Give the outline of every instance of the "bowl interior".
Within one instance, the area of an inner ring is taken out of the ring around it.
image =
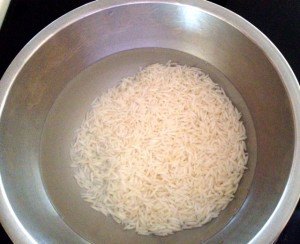
[[[85,238],[94,243],[100,240],[109,243],[119,243],[125,239],[132,243],[155,243],[162,240],[167,243],[182,242],[188,240],[197,242],[208,239],[223,228],[242,205],[248,193],[254,172],[256,160],[256,137],[253,122],[249,111],[242,97],[227,78],[219,71],[207,62],[188,54],[170,49],[152,48],[140,48],[115,54],[101,60],[84,70],[69,83],[56,100],[47,117],[43,131],[40,161],[43,181],[53,205],[66,223]],[[213,80],[222,86],[243,115],[248,136],[247,144],[249,155],[248,169],[244,176],[235,199],[217,219],[201,228],[186,230],[167,237],[142,236],[135,234],[133,230],[126,231],[110,217],[106,217],[101,213],[94,211],[89,205],[80,198],[80,189],[73,176],[73,171],[70,167],[70,146],[74,140],[75,130],[79,128],[94,99],[109,88],[118,84],[122,78],[137,73],[140,67],[159,62],[166,63],[169,59],[178,63],[198,67],[210,75]]]
[[[25,60],[19,61],[23,66],[13,78],[13,82],[8,91],[1,116],[0,130],[1,162],[1,179],[9,202],[14,213],[29,235],[38,242],[81,243],[87,241],[121,243],[125,238],[130,242],[158,242],[199,243],[202,239],[211,242],[246,243],[254,237],[270,217],[276,208],[288,181],[293,157],[295,136],[293,114],[289,96],[277,71],[264,52],[251,39],[221,18],[216,17],[224,10],[215,7],[214,13],[192,6],[170,2],[123,4],[108,8],[109,1],[96,1],[68,15],[77,17],[76,21],[68,21],[67,17],[61,19],[39,35],[33,43],[38,43]],[[72,177],[73,173],[70,166],[69,150],[75,130],[80,124],[93,99],[108,88],[118,84],[121,78],[133,74],[146,65],[158,62],[164,63],[169,60],[201,68],[223,87],[229,96],[242,113],[248,134],[249,164],[235,198],[216,220],[200,228],[180,232],[169,237],[140,236],[131,231],[123,231],[121,226],[92,209],[80,198],[80,190]],[[210,7],[211,3],[202,2],[198,4]]]

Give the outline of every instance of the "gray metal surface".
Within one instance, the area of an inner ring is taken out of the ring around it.
[[[0,213],[1,221],[12,239],[21,243],[82,243],[86,242],[103,243],[197,243],[204,241],[214,243],[223,241],[230,243],[266,243],[274,241],[288,220],[299,198],[300,186],[300,128],[300,91],[296,78],[284,58],[269,40],[253,26],[235,14],[221,7],[205,1],[130,1],[117,0],[94,2],[73,11],[54,22],[35,37],[17,56],[2,78],[0,86],[1,111],[0,134],[1,177],[0,184]],[[123,231],[120,225],[92,210],[79,196],[80,190],[72,177],[68,152],[74,131],[79,125],[92,100],[106,89],[118,83],[120,78],[134,73],[141,66],[156,62],[165,62],[170,59],[183,64],[198,66],[207,72],[224,87],[227,93],[242,112],[249,138],[248,145],[250,152],[249,169],[243,178],[235,198],[217,219],[201,228],[179,232],[168,237],[140,236],[131,231]]]

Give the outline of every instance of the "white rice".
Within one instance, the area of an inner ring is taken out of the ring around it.
[[[83,199],[91,203],[91,207],[107,215],[111,215],[117,223],[122,223],[126,229],[135,229],[138,234],[167,235],[183,229],[198,227],[217,217],[233,198],[247,163],[246,143],[246,132],[241,119],[241,115],[221,88],[198,68],[183,66],[169,62],[165,65],[159,64],[150,65],[132,77],[124,78],[119,86],[113,88],[95,100],[82,125],[76,133],[76,139],[71,148],[71,156],[75,170],[75,177],[80,187],[84,189],[82,195]]]

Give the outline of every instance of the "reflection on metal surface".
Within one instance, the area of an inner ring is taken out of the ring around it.
[[[180,11],[182,15],[182,20],[181,20],[185,27],[186,28],[190,29],[194,29],[201,26],[198,25],[203,21],[203,16],[199,14],[199,10],[197,8],[185,6],[185,7],[180,8]]]
[[[10,3],[10,0],[1,0],[0,3],[0,30],[2,25],[2,24],[6,14],[8,7]]]
[[[11,206],[6,194],[5,193],[5,189],[3,189],[3,185],[2,180],[0,175],[0,183],[1,181],[0,187],[0,191],[3,192],[2,197],[1,195],[0,202],[1,206],[5,206],[6,207],[1,210],[5,212],[5,213],[1,215],[3,216],[1,220],[3,225],[9,223],[8,229],[9,228],[17,228],[21,230],[21,232],[15,234],[17,237],[25,243],[33,243],[33,244],[37,243],[28,232],[24,227],[14,212],[14,211]],[[6,219],[6,218],[10,218],[11,219]]]

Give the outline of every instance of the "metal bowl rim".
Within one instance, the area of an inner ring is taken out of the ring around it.
[[[296,77],[287,61],[273,43],[260,31],[248,21],[231,11],[214,3],[196,0],[163,0],[159,1],[153,0],[142,1],[136,0],[103,0],[101,1],[95,1],[84,5],[62,16],[50,24],[41,31],[33,38],[26,45],[19,53],[7,69],[1,80],[0,87],[0,122],[7,97],[16,77],[33,54],[49,39],[54,35],[69,25],[86,17],[93,14],[109,8],[133,4],[147,4],[156,3],[176,5],[186,5],[195,7],[202,11],[218,18],[237,29],[256,44],[266,55],[280,76],[289,97],[293,111],[295,134],[295,145],[292,165],[288,180],[283,193],[278,204],[270,217],[258,233],[251,239],[249,243],[269,243],[274,242],[287,223],[293,212],[296,206],[300,196],[300,110],[296,108],[300,106],[300,87]],[[0,171],[0,217],[1,223],[13,242],[32,243],[38,243],[27,231],[14,212],[6,193]]]

